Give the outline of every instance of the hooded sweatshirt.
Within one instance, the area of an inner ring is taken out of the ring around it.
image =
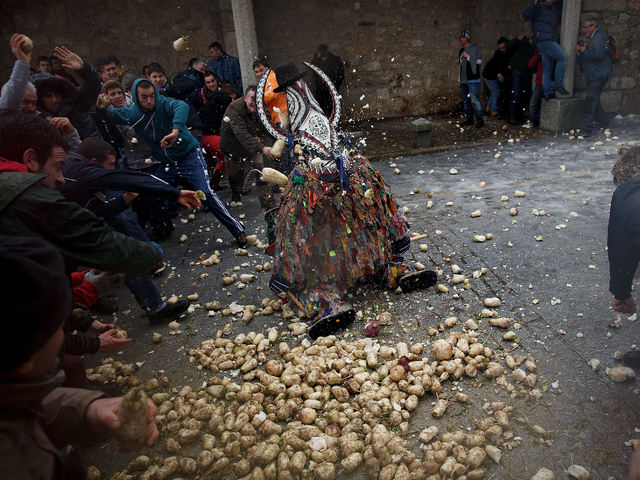
[[[189,107],[185,102],[160,95],[154,87],[155,103],[153,111],[149,113],[144,113],[138,103],[137,88],[142,82],[154,86],[148,79],[137,79],[133,85],[133,105],[124,108],[112,109],[98,109],[96,114],[100,117],[122,125],[131,125],[139,136],[151,150],[154,158],[163,163],[176,163],[184,159],[198,144],[197,140],[193,137],[187,128],[186,123],[189,113]],[[180,130],[179,136],[170,148],[161,148],[160,143],[165,136],[171,134],[174,127]]]

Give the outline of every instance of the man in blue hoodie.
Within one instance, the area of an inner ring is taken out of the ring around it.
[[[535,0],[522,13],[523,19],[531,22],[533,34],[533,47],[540,52],[543,64],[543,76],[542,85],[544,98],[548,100],[554,96],[552,89],[563,95],[570,95],[563,85],[563,80],[568,57],[558,43],[558,17],[554,4],[556,0]],[[552,61],[556,60],[555,80],[551,83],[551,73],[553,69]]]
[[[609,79],[613,74],[613,66],[609,51],[610,47],[608,38],[599,27],[597,17],[590,17],[584,23],[582,29],[588,40],[588,46],[577,44],[576,49],[578,61],[583,66],[584,77],[587,84],[587,92],[585,97],[583,118],[581,126],[581,135],[585,137],[591,135],[592,123],[594,118],[600,127],[607,127],[610,122],[600,102],[600,97]]]
[[[202,202],[232,234],[240,245],[246,245],[245,227],[230,214],[226,207],[210,187],[205,161],[197,141],[185,126],[190,108],[185,102],[159,95],[153,84],[147,79],[137,79],[133,86],[133,105],[125,108],[107,109],[99,105],[97,110],[98,116],[112,121],[117,124],[131,125],[139,136],[151,150],[155,159],[162,163],[151,167],[146,172],[161,178],[176,187],[182,178],[189,182],[195,190],[202,190],[207,198]]]

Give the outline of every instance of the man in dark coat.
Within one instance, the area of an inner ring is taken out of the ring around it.
[[[330,79],[338,91],[344,80],[344,68],[343,63],[340,57],[328,51],[328,46],[325,44],[320,44],[311,62],[314,65],[320,68]],[[325,114],[329,116],[332,110],[332,99],[329,89],[320,78],[316,75],[316,82],[315,97]]]
[[[268,138],[256,117],[255,98],[256,86],[249,86],[246,91],[244,97],[231,102],[226,111],[220,132],[220,146],[225,156],[226,169],[232,192],[232,201],[240,201],[245,178],[245,166],[248,162],[252,167],[260,170],[264,169],[263,155],[272,160],[274,159],[270,147],[265,144],[270,143]],[[258,195],[262,208],[269,209],[275,206],[275,200],[271,192],[271,187],[265,182],[258,179],[257,184]]]
[[[75,87],[68,80],[52,76],[40,78],[34,81],[38,94],[38,109],[46,118],[57,117],[67,117],[78,132],[81,140],[87,137],[95,136],[99,137],[100,135],[97,125],[89,113],[94,106],[101,89],[101,81],[95,69],[87,62],[64,47],[55,47],[55,55],[63,62],[63,66],[74,70],[82,80],[80,87]]]

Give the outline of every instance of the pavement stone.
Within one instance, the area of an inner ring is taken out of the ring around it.
[[[640,410],[637,380],[615,384],[605,374],[604,369],[620,363],[612,356],[617,349],[628,350],[638,341],[638,325],[625,315],[619,329],[606,327],[611,317],[606,236],[610,200],[614,187],[609,171],[617,158],[616,142],[640,141],[640,118],[614,119],[610,128],[617,141],[600,134],[587,140],[570,139],[566,134],[459,150],[390,159],[375,163],[407,210],[413,233],[428,233],[426,253],[413,244],[408,259],[443,271],[438,280],[452,290],[446,295],[432,289],[401,294],[358,285],[349,295],[349,301],[368,318],[384,310],[394,313],[391,327],[384,327],[378,341],[391,345],[399,341],[431,343],[427,330],[451,316],[475,319],[491,348],[534,357],[538,366],[538,387],[545,392],[540,400],[517,393],[512,398],[505,390],[480,378],[457,383],[473,399],[467,404],[454,403],[440,420],[429,415],[435,398],[424,396],[412,418],[410,440],[418,445],[417,435],[426,425],[437,425],[441,432],[472,427],[474,419],[486,416],[485,403],[501,399],[516,407],[511,420],[520,445],[503,453],[501,465],[492,465],[484,478],[528,479],[541,467],[550,468],[559,479],[567,475],[562,471],[574,463],[585,466],[595,478],[626,478],[631,447],[624,444],[631,438],[640,438]],[[269,272],[256,273],[254,266],[271,260],[255,247],[248,247],[249,256],[236,256],[232,235],[211,215],[200,211],[193,222],[182,223],[188,214],[176,219],[173,237],[162,242],[168,267],[155,282],[163,295],[199,293],[199,303],[211,301],[258,305],[264,297],[273,298],[268,288]],[[134,340],[120,352],[84,357],[89,368],[108,355],[124,362],[146,361],[137,374],[142,380],[162,373],[170,378],[172,387],[201,385],[207,374],[190,363],[185,351],[211,337],[231,319],[199,308],[180,320],[182,334],[170,337],[167,325],[149,327],[128,291],[117,292],[122,313],[114,315]],[[114,441],[80,450],[85,465],[94,464],[107,474],[125,466],[138,454],[120,454]],[[483,298],[496,296],[503,302],[495,311],[521,325],[514,343],[501,340],[503,332],[480,317]],[[231,210],[234,215],[244,214],[247,231],[264,240],[265,225],[255,193]],[[247,325],[234,321],[232,336],[251,331],[263,332],[274,326],[286,331],[286,322],[278,315],[256,317]],[[221,277],[237,266],[241,273],[255,273],[259,278],[240,291],[234,285],[222,289]],[[469,291],[450,284],[451,264],[459,265],[471,284]],[[210,255],[218,249],[223,263],[206,268],[196,263],[200,254]],[[515,420],[524,417],[548,431],[546,438],[535,436],[527,425]],[[346,331],[345,338],[363,337],[364,322],[359,320]],[[474,234],[494,233],[493,239],[478,244],[471,240]],[[161,440],[145,454],[167,456]],[[601,369],[594,373],[587,363],[592,357],[601,360]],[[473,271],[486,266],[488,273],[477,280],[470,277]],[[163,333],[164,339],[159,345],[151,342],[153,332]],[[548,212],[544,217],[531,215],[533,208]],[[469,218],[470,212],[480,208],[482,217]],[[520,209],[516,217],[509,216],[511,206]],[[514,197],[515,190],[525,191],[525,198]],[[183,244],[177,242],[183,233],[189,237]],[[221,192],[221,199],[229,201],[229,192]],[[508,203],[500,200],[502,194],[510,197]],[[358,478],[358,472],[341,478]],[[287,337],[290,344],[301,341]],[[593,146],[600,139],[604,146]]]

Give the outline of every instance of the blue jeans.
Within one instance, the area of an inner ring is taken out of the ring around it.
[[[535,125],[533,126],[538,126],[540,122],[540,116],[541,104],[543,93],[542,86],[536,84],[531,97],[529,108],[529,120]]]
[[[472,81],[467,81],[467,84],[460,84],[461,91],[466,115],[468,119],[473,119],[473,113],[472,102],[476,112],[477,121],[481,121],[483,118],[482,106],[478,95],[480,84],[480,80],[476,80]]]
[[[498,112],[498,103],[500,96],[500,91],[498,83],[498,80],[491,80],[484,78],[485,82],[490,91],[490,95],[487,106],[489,107],[491,112]]]
[[[236,237],[245,230],[244,226],[230,214],[225,205],[213,191],[210,186],[206,163],[201,151],[200,147],[196,147],[183,159],[177,163],[161,164],[149,168],[146,172],[154,175],[175,187],[179,184],[181,179],[188,181],[195,190],[202,190],[205,194],[207,200],[201,201],[227,229]]]
[[[543,66],[543,73],[542,86],[544,95],[550,95],[552,87],[559,87],[563,85],[563,81],[567,59],[567,55],[557,42],[549,40],[544,40],[536,43],[535,47],[541,54]],[[553,67],[553,60],[556,61],[555,79],[553,83],[551,81],[551,74]]]
[[[126,275],[124,281],[141,308],[146,311],[148,315],[156,313],[166,306],[159,292],[151,280],[148,278],[130,275]],[[136,220],[128,208],[115,217],[104,218],[114,231],[148,243],[149,239]],[[113,198],[122,194],[122,192],[106,192],[107,198]]]

